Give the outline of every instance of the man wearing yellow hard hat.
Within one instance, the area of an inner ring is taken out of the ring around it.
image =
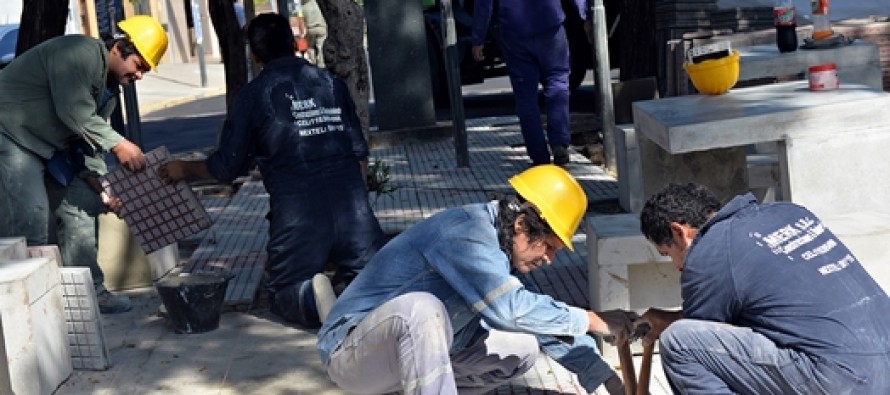
[[[104,288],[104,278],[97,262],[97,216],[103,203],[116,212],[121,202],[102,193],[96,177],[105,172],[104,154],[110,151],[125,168],[138,172],[145,168],[145,158],[140,148],[116,132],[106,121],[115,106],[119,85],[130,85],[155,67],[167,49],[167,36],[160,23],[148,16],[134,16],[118,23],[119,33],[102,40],[82,35],[67,35],[50,39],[30,49],[12,61],[0,74],[0,237],[26,237],[28,245],[42,245],[54,242],[59,245],[64,265],[90,267],[101,310],[104,314],[130,310],[129,299],[111,294]],[[54,232],[59,240],[49,240]]]
[[[455,394],[459,392],[483,393],[531,369],[541,349],[575,374],[590,393],[604,383],[611,394],[623,394],[622,381],[600,356],[592,335],[614,336],[617,342],[627,338],[637,316],[633,312],[615,311],[597,313],[568,305],[539,292],[524,274],[550,263],[559,249],[572,248],[572,237],[588,206],[587,198],[577,181],[561,167],[549,164],[531,167],[508,180],[518,196],[448,209],[416,224],[387,243],[336,300],[329,286],[313,286],[323,326],[318,333],[318,351],[329,376],[340,388],[356,393]]]

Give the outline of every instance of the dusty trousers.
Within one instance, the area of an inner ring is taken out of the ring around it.
[[[464,349],[449,353],[453,338],[451,323],[444,305],[432,295],[424,292],[403,294],[383,304],[368,315],[350,333],[332,354],[327,370],[330,377],[339,387],[351,392],[373,394],[399,391],[408,394],[452,394],[483,393],[529,370],[536,361],[539,347],[533,335],[490,330],[475,343]]]

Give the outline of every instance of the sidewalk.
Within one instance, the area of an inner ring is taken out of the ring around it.
[[[135,83],[139,109],[142,116],[152,112],[190,102],[198,99],[221,95],[225,95],[225,76],[223,64],[219,61],[210,59],[205,63],[203,73],[198,63],[174,63],[170,64],[164,63],[160,64],[157,69],[144,75],[143,79]],[[202,82],[207,83],[202,86]]]
[[[258,299],[245,311],[224,312],[218,329],[203,334],[181,335],[173,333],[165,319],[156,315],[161,302],[153,288],[124,291],[133,298],[134,309],[129,313],[102,316],[106,340],[113,365],[107,372],[77,371],[57,390],[56,394],[345,394],[328,380],[315,349],[315,332],[284,323],[268,311],[265,301]],[[374,205],[375,212],[388,233],[397,233],[444,208],[467,203],[487,201],[493,193],[509,193],[507,178],[525,168],[527,160],[515,116],[467,119],[470,160],[470,168],[457,168],[451,138],[410,142],[373,148],[371,155],[391,165],[391,186],[398,188],[393,193],[379,198]],[[184,136],[176,127],[184,121],[180,118],[164,119],[162,109],[189,110],[192,101],[225,93],[222,64],[208,64],[208,86],[201,87],[198,65],[161,65],[157,73],[150,73],[136,85],[143,116],[154,111],[152,133],[175,135],[156,137],[161,140]],[[576,253],[561,252],[553,265],[533,272],[533,277],[544,291],[571,304],[582,306],[588,305],[586,243],[583,224],[575,237]],[[497,389],[496,394],[584,394],[575,376],[547,357],[541,357],[533,369],[523,376]],[[572,153],[568,170],[580,181],[593,207],[613,205],[617,197],[617,182],[580,154]],[[225,101],[213,100],[219,115],[205,117],[190,126],[197,133],[215,133]],[[651,391],[653,395],[670,394],[656,355]]]

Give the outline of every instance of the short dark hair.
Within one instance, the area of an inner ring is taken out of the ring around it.
[[[251,52],[257,57],[260,62],[267,63],[277,58],[289,56],[294,56],[294,43],[293,32],[290,26],[288,19],[281,15],[273,13],[263,13],[251,20],[247,27],[247,37]]]
[[[673,240],[670,228],[670,223],[674,222],[687,225],[699,229],[707,222],[711,215],[719,210],[722,205],[715,195],[703,185],[694,183],[680,184],[672,183],[650,197],[646,202],[640,215],[641,231],[646,238],[657,245],[671,245]]]
[[[499,244],[502,251],[512,260],[512,251],[513,241],[515,234],[514,223],[517,217],[524,214],[524,218],[520,225],[523,231],[527,233],[530,241],[534,241],[542,239],[547,236],[555,234],[549,225],[543,220],[535,207],[529,203],[525,203],[521,197],[509,200],[503,199],[498,200],[499,208],[496,222]]]

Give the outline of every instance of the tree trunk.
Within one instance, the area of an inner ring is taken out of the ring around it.
[[[633,42],[633,45],[622,45],[621,54],[618,64],[620,71],[620,77],[622,81],[626,81],[640,78],[656,76],[658,67],[657,51],[655,29],[655,1],[647,0],[625,0],[618,30],[621,38],[627,43]]]
[[[23,0],[23,5],[15,54],[17,56],[46,40],[64,34],[69,9],[67,0]]]
[[[231,106],[235,96],[247,83],[247,69],[245,43],[245,38],[234,11],[234,3],[230,0],[208,0],[208,11],[219,42],[224,66],[226,86],[226,104],[227,114],[231,110]]]
[[[316,0],[328,26],[328,34],[322,50],[326,66],[331,73],[344,80],[349,88],[352,98],[355,103],[357,114],[361,122],[363,133],[368,140],[369,124],[370,126],[369,109],[370,89],[369,72],[364,45],[364,15],[362,7],[353,0]]]

